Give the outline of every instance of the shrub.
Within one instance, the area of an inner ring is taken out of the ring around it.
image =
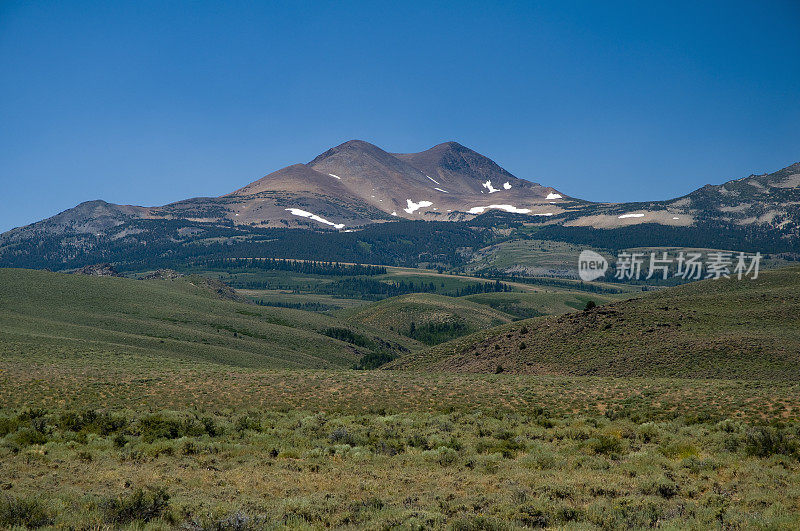
[[[525,444],[512,437],[508,438],[496,439],[491,438],[479,440],[475,447],[477,453],[498,454],[505,458],[513,458],[519,452],[526,448]],[[500,437],[504,436],[501,432]]]
[[[195,455],[199,453],[199,449],[197,445],[191,440],[186,440],[181,444],[180,450],[182,455]]]
[[[128,425],[128,421],[124,416],[114,415],[107,413],[99,413],[93,410],[89,410],[82,413],[72,412],[62,414],[57,424],[62,429],[75,432],[94,433],[104,436],[117,432],[123,429]]]
[[[549,470],[555,467],[557,463],[557,458],[556,454],[549,450],[539,446],[535,446],[530,452],[522,461],[523,466],[534,469],[543,470]]]
[[[6,496],[0,497],[0,527],[7,528],[12,528],[16,526],[30,528],[36,528],[52,524],[52,520],[47,514],[38,499],[22,499]]]
[[[726,433],[735,433],[739,431],[740,427],[740,423],[731,419],[725,419],[718,422],[714,427],[715,430],[720,431]]]
[[[20,424],[19,420],[15,418],[0,417],[0,437],[3,437],[8,434],[15,432],[18,428]]]
[[[77,458],[81,461],[87,462],[91,462],[93,460],[93,456],[90,451],[84,450],[79,450],[76,455]]]
[[[175,454],[175,449],[172,443],[167,441],[160,441],[143,448],[144,453],[149,456],[153,458],[157,458],[161,456],[171,456]]]
[[[697,473],[703,471],[708,471],[718,469],[718,464],[711,459],[701,459],[695,456],[691,456],[681,461],[681,467],[687,469],[693,473]]]
[[[12,439],[22,447],[34,445],[41,445],[47,443],[47,437],[39,431],[29,428],[24,428],[16,432]]]
[[[21,422],[27,422],[43,418],[47,413],[45,409],[32,408],[26,410],[22,412],[17,416],[17,420]]]
[[[480,515],[478,516],[474,516],[459,518],[452,522],[450,528],[454,531],[500,531],[513,528],[510,524],[485,516]],[[545,526],[537,526],[541,527]]]
[[[353,368],[356,370],[370,370],[375,369],[390,362],[396,358],[393,354],[383,351],[376,352],[369,352],[363,355],[355,365]]]
[[[660,431],[656,424],[652,422],[646,422],[648,423],[641,424],[638,429],[638,436],[643,442],[648,443],[655,441],[659,437]]]
[[[214,521],[209,524],[197,527],[197,529],[210,529],[220,531],[230,530],[233,531],[243,531],[261,529],[265,526],[265,517],[261,516],[250,516],[240,511],[237,511],[222,519]]]
[[[181,420],[164,418],[162,415],[151,415],[139,419],[139,432],[145,442],[152,442],[158,439],[175,439],[186,436],[194,436],[203,434],[204,430],[201,425],[195,423],[190,419]]]
[[[427,450],[431,448],[427,438],[422,435],[417,433],[408,438],[407,443],[408,446],[414,448],[419,448],[423,450]]]
[[[236,430],[240,432],[249,430],[258,432],[262,432],[261,420],[249,414],[238,418],[236,422]]]
[[[451,448],[442,446],[434,450],[428,450],[423,453],[424,458],[435,462],[442,466],[449,466],[456,462],[459,454]]]
[[[484,471],[491,474],[495,473],[499,470],[500,466],[503,456],[499,453],[495,453],[486,456],[481,459]]]
[[[125,496],[108,499],[101,503],[101,507],[105,521],[114,524],[128,524],[135,521],[147,522],[161,516],[168,507],[169,503],[169,495],[163,487],[151,488],[146,491],[140,488]]]
[[[126,445],[127,441],[126,437],[121,433],[118,433],[113,439],[113,443],[116,448],[122,448]]]
[[[328,439],[330,443],[335,444],[346,444],[351,446],[355,446],[355,442],[352,436],[345,427],[337,427],[330,433]]]
[[[745,450],[748,455],[759,457],[766,457],[777,454],[782,455],[792,455],[797,453],[798,449],[797,441],[792,438],[783,428],[777,428],[765,426],[757,426],[749,429],[746,434],[745,441]]]
[[[201,423],[206,433],[211,437],[215,437],[220,436],[224,434],[224,429],[216,423],[214,419],[210,417],[205,417],[201,419]]]
[[[698,455],[698,450],[695,445],[684,441],[675,441],[665,446],[660,449],[661,453],[665,456],[672,459],[684,459],[689,457]]]
[[[618,454],[622,452],[622,443],[619,438],[609,435],[599,435],[589,439],[586,444],[588,448],[596,454]]]
[[[678,485],[670,479],[663,476],[658,478],[652,478],[644,482],[641,486],[641,490],[643,494],[660,496],[666,498],[670,498],[678,494]]]

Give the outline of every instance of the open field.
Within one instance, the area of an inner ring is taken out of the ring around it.
[[[55,361],[49,364],[4,359],[0,382],[6,398],[0,414],[0,467],[3,490],[0,518],[5,523],[82,527],[107,526],[187,527],[208,529],[311,528],[326,527],[500,529],[549,526],[587,528],[650,527],[792,528],[800,524],[800,467],[797,444],[800,387],[796,384],[697,380],[629,379],[414,373],[176,368],[165,372],[157,366],[131,371]]]

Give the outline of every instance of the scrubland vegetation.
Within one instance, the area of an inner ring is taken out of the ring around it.
[[[114,372],[95,367],[12,363],[0,376],[0,386],[10,394],[0,415],[1,522],[5,526],[131,527],[212,529],[305,528],[324,527],[498,529],[541,527],[793,528],[800,524],[800,425],[797,421],[800,391],[798,384],[715,381],[399,373],[383,371],[351,372],[174,369],[165,374],[156,367]]]

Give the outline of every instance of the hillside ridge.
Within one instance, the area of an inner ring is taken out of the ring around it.
[[[385,368],[454,372],[509,372],[513,373],[588,376],[709,378],[783,380],[800,376],[800,265],[776,270],[762,272],[757,280],[722,279],[702,281],[658,291],[639,298],[606,304],[591,310],[552,317],[535,318],[484,331],[405,356]]]

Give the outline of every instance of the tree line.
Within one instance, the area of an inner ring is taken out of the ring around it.
[[[288,271],[305,274],[335,276],[370,276],[387,274],[387,267],[381,266],[354,264],[344,264],[337,262],[306,260],[298,260],[267,258],[207,258],[195,260],[194,266],[218,270],[228,270],[235,268]]]

